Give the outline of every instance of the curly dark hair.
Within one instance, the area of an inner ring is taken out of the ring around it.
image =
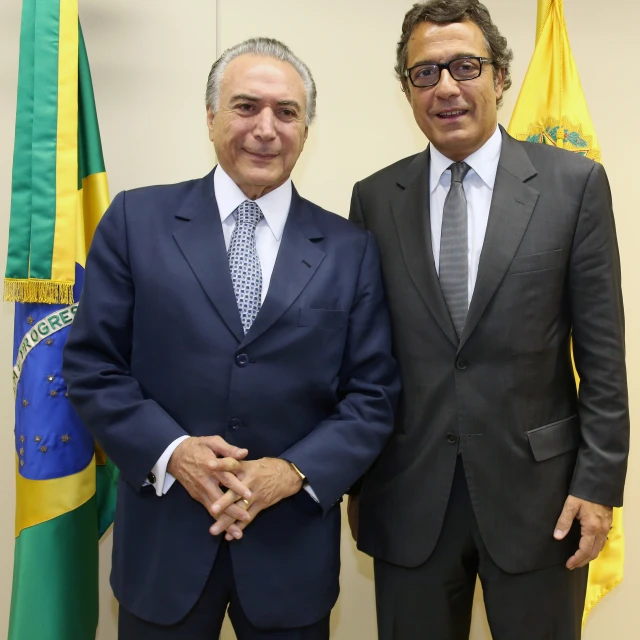
[[[402,27],[402,33],[395,52],[397,56],[395,70],[397,76],[405,89],[407,89],[405,73],[406,68],[408,43],[411,36],[418,25],[424,22],[430,22],[442,24],[470,21],[476,24],[483,33],[487,49],[493,61],[494,70],[504,69],[504,90],[510,89],[511,83],[510,64],[513,58],[513,52],[508,48],[506,38],[501,35],[497,27],[493,22],[487,8],[478,0],[429,0],[425,2],[416,3],[405,15]],[[503,101],[501,97],[497,106]]]

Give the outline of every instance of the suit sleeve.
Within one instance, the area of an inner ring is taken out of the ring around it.
[[[363,216],[360,202],[359,189],[359,183],[356,183],[353,189],[350,208],[349,215],[349,220],[365,230],[366,228]]]
[[[332,415],[323,421],[305,438],[283,453],[281,457],[294,463],[305,474],[325,513],[365,472],[379,454],[392,432],[394,413],[400,386],[396,365],[391,353],[390,323],[383,290],[378,251],[372,235],[367,233],[366,245],[360,267],[355,295],[349,316],[346,344],[339,379],[339,394],[341,398]]]
[[[349,214],[349,220],[360,227],[366,229],[362,212],[362,209],[360,201],[359,183],[356,183],[353,188]],[[363,481],[363,477],[360,477],[354,484],[350,486],[347,492],[350,496],[358,496],[361,492]]]
[[[78,309],[64,350],[63,373],[70,399],[79,416],[121,472],[124,479],[137,489],[141,487],[150,471],[165,450],[174,440],[188,434],[154,401],[147,398],[130,370],[135,293],[130,264],[126,217],[126,196],[122,192],[114,200],[98,226],[87,260],[84,285]]]
[[[572,333],[575,364],[580,379],[578,409],[582,439],[571,487],[571,494],[596,503],[612,506],[622,505],[629,446],[629,418],[625,355],[624,316],[621,286],[620,262],[609,185],[603,166],[596,164],[589,175],[584,193],[572,248],[568,284],[573,326]]]

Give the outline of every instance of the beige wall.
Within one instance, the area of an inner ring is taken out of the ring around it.
[[[310,65],[319,87],[318,118],[293,178],[304,196],[346,216],[352,183],[391,162],[421,149],[425,145],[392,75],[394,49],[403,15],[412,0],[286,0],[194,0],[178,3],[173,0],[80,0],[81,15],[89,52],[112,195],[122,189],[152,183],[180,180],[204,174],[215,161],[207,139],[202,101],[207,72],[218,51],[247,37],[266,34],[283,40]],[[605,4],[597,0],[565,0],[566,19],[574,52],[612,186],[621,248],[627,314],[630,394],[633,412],[640,389],[640,298],[633,280],[640,272],[640,255],[632,243],[640,234],[637,199],[633,197],[630,158],[639,141],[634,119],[637,102],[635,66],[624,59],[635,54],[640,4],[633,0]],[[637,637],[640,624],[640,545],[634,543],[640,532],[639,496],[640,478],[632,456],[626,496],[627,576],[624,582],[594,610],[584,638],[627,640]],[[7,628],[13,555],[14,461],[12,432],[13,414],[10,374],[12,327],[12,306],[3,304],[0,313],[0,414],[5,436],[0,439],[0,480],[7,490],[0,495],[0,510],[7,515],[0,531],[0,631]],[[8,222],[20,13],[19,2],[15,0],[0,5],[0,254],[4,260]],[[356,552],[345,529],[343,544],[342,595],[331,620],[336,640],[368,640],[376,637],[370,560]],[[499,120],[507,124],[533,48],[536,0],[485,0],[514,51],[513,88],[506,96]],[[108,585],[110,534],[101,546],[101,619],[98,640],[115,640],[117,608]],[[472,640],[490,639],[481,604],[477,598]],[[222,640],[232,640],[234,633],[225,627]]]

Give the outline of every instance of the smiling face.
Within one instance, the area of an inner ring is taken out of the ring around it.
[[[225,70],[220,89],[219,107],[215,115],[210,108],[207,112],[209,136],[214,146],[219,163],[249,199],[256,199],[283,184],[289,177],[306,141],[308,130],[306,123],[306,95],[302,79],[291,64],[271,58],[253,55],[242,55],[231,61]]]
[[[504,80],[504,70],[495,72],[489,63],[485,63],[479,78],[460,82],[453,79],[447,70],[443,70],[438,85],[417,89],[407,80],[405,93],[411,105],[417,124],[433,145],[448,158],[455,161],[462,161],[481,147],[495,131],[497,124],[497,101],[502,95]],[[443,63],[462,56],[490,57],[481,29],[471,20],[459,23],[438,24],[430,22],[421,23],[414,31],[408,43],[407,56],[407,69],[421,63]]]

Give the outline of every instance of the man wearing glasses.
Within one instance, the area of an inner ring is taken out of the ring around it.
[[[360,549],[374,556],[379,636],[380,640],[460,640],[468,638],[476,576],[481,579],[493,640],[579,639],[589,562],[600,553],[612,522],[612,507],[621,505],[627,463],[629,428],[620,270],[610,191],[603,167],[579,155],[545,145],[517,142],[497,125],[497,108],[511,83],[509,69],[512,54],[485,7],[476,0],[433,0],[416,5],[406,14],[398,47],[396,71],[419,127],[431,143],[424,152],[395,163],[354,186],[350,218],[377,235],[392,316],[395,354],[401,368],[403,387],[394,435],[350,502],[350,521]],[[571,359],[571,338],[581,385],[577,395]]]

